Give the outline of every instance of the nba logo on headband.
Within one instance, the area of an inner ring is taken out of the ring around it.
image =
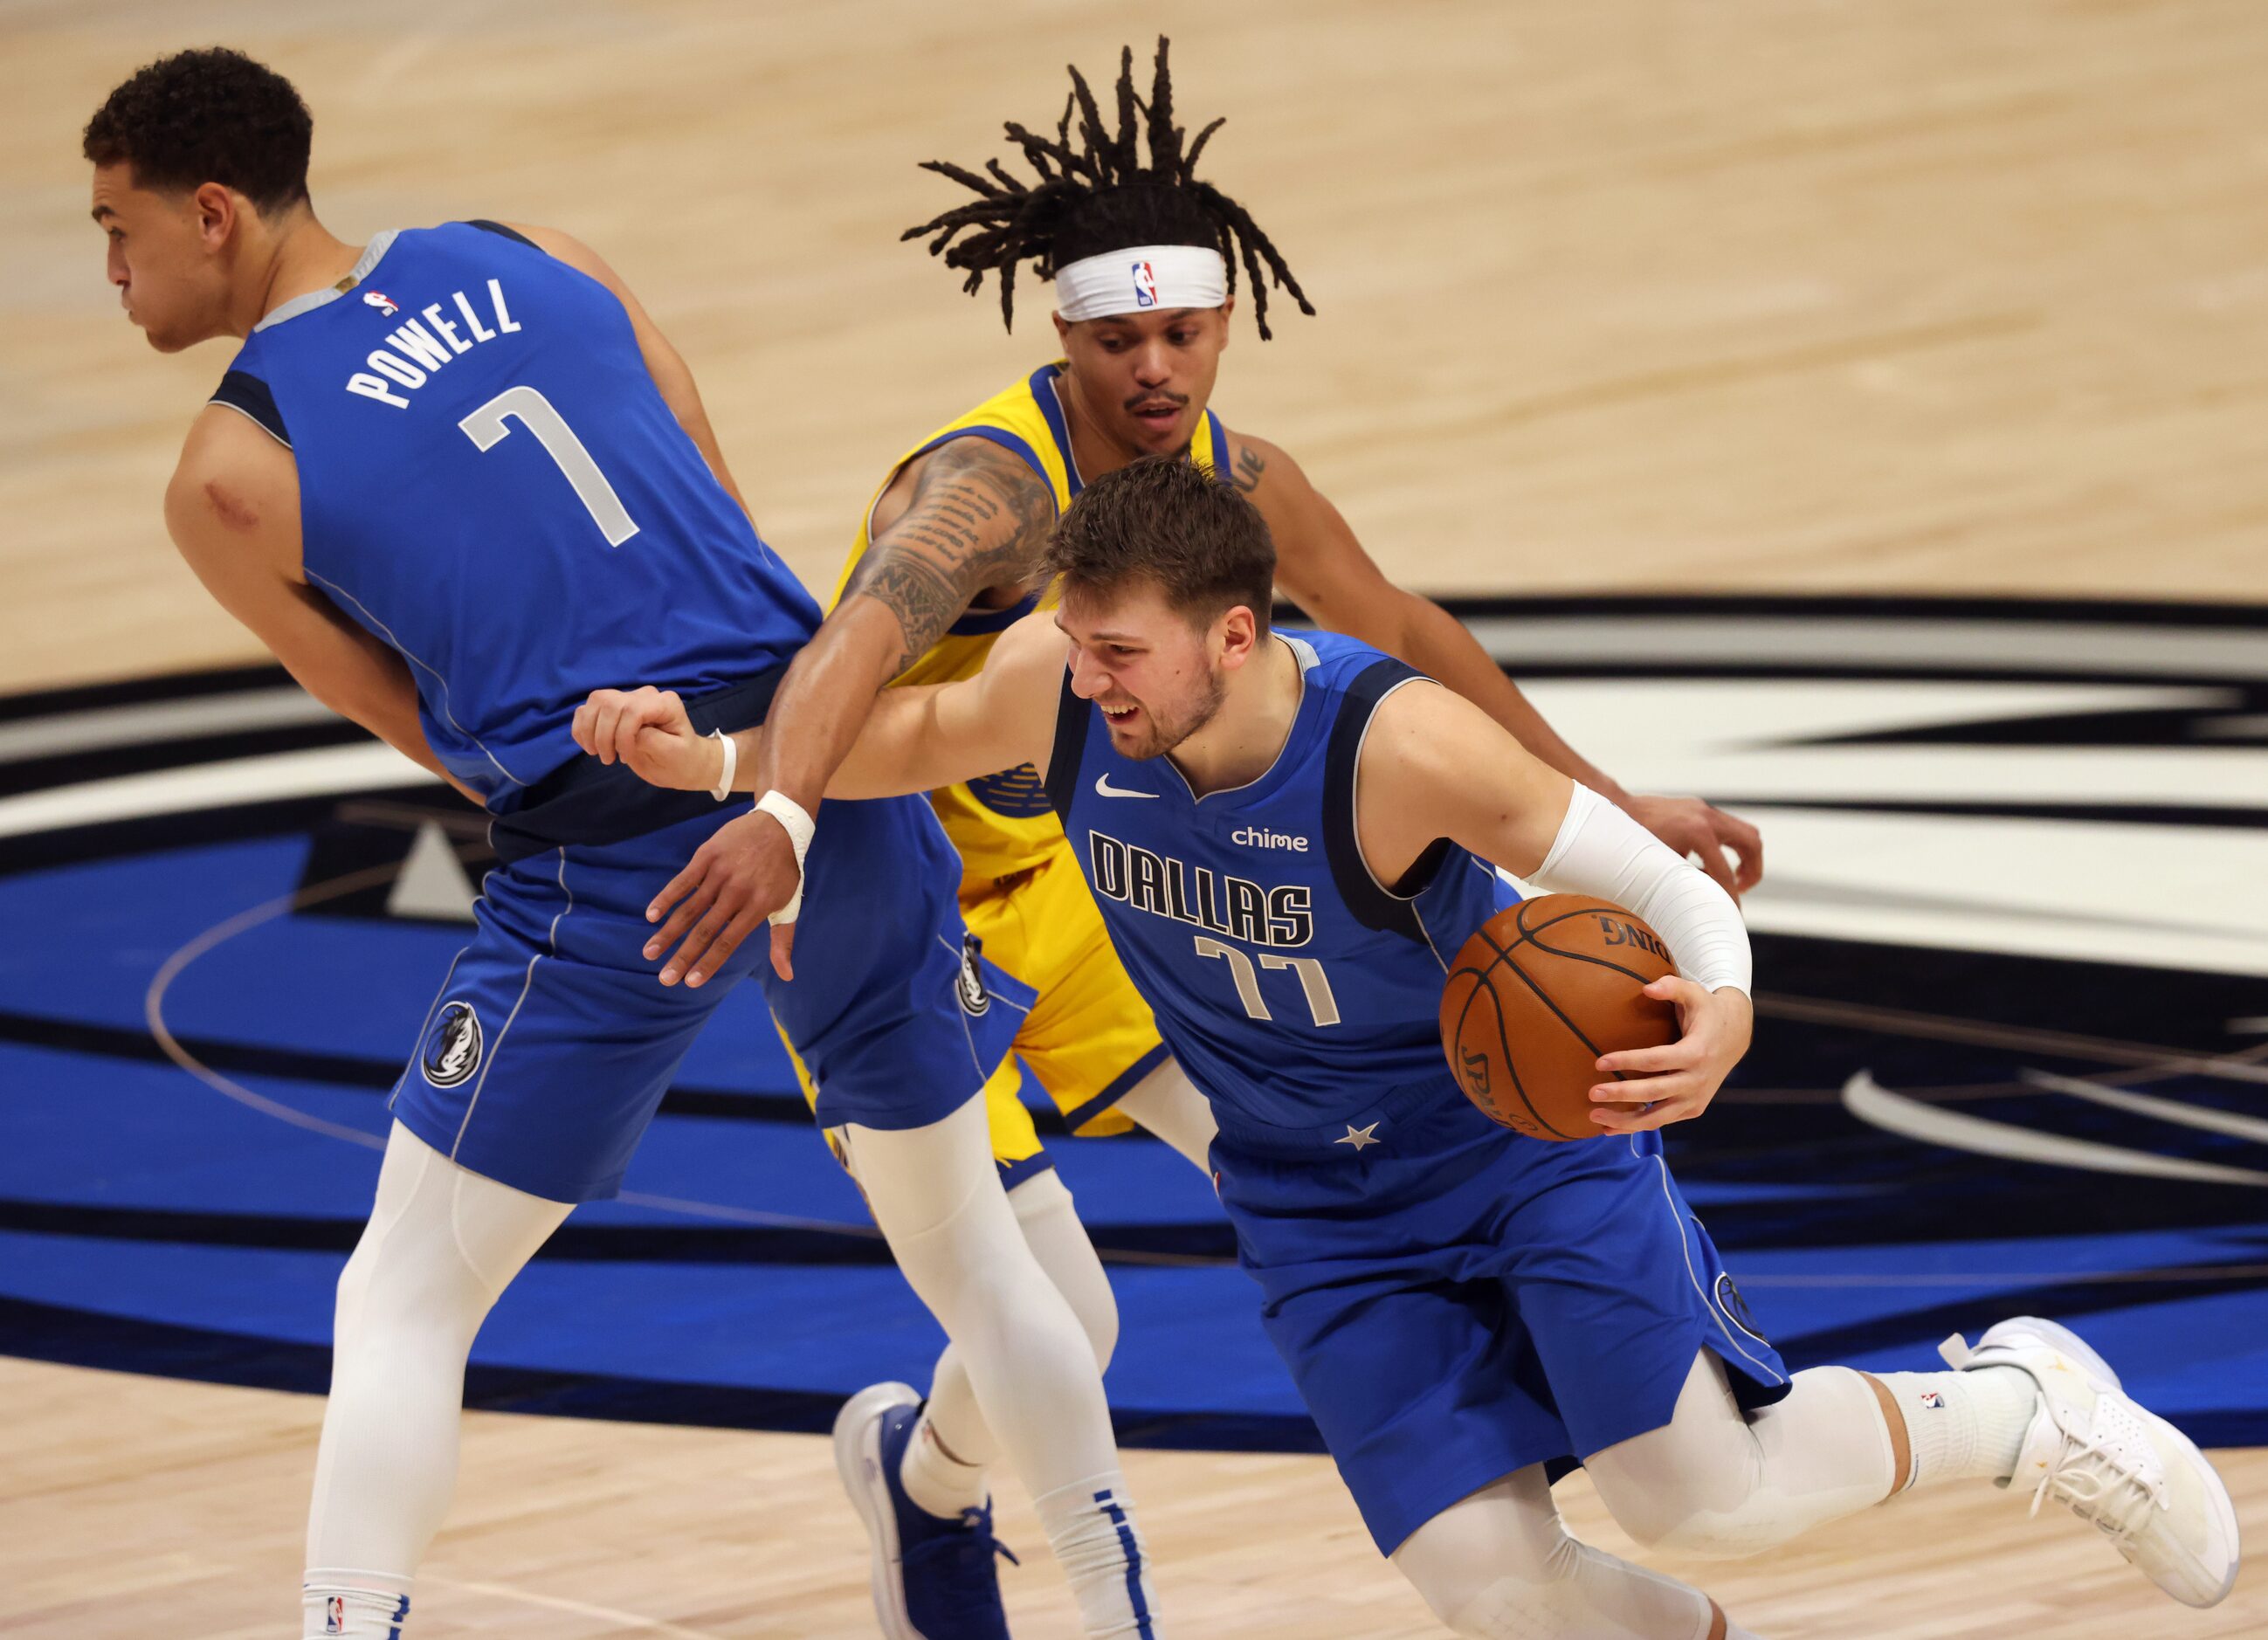
[[[1131,265],[1134,299],[1138,308],[1146,309],[1156,305],[1157,298],[1155,276],[1149,261],[1139,261]]]

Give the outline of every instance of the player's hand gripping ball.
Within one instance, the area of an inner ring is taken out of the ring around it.
[[[1439,1017],[1443,1045],[1452,1071],[1472,1102],[1496,1122],[1532,1138],[1565,1140],[1600,1136],[1590,1091],[1602,1081],[1594,1062],[1608,1053],[1668,1045],[1681,1035],[1675,1005],[1642,994],[1645,986],[1675,971],[1663,942],[1641,919],[1611,902],[1580,895],[1556,894],[1530,899],[1496,914],[1460,950],[1446,982]]]

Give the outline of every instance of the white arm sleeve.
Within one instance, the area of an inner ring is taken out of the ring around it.
[[[1526,879],[1547,892],[1580,894],[1611,901],[1637,914],[1663,938],[1682,974],[1710,990],[1730,985],[1749,993],[1752,987],[1752,958],[1745,927],[1735,902],[1711,878],[1677,856],[1622,811],[1577,782],[1565,818],[1543,864]]]

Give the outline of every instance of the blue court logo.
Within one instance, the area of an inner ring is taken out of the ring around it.
[[[479,1066],[482,1049],[482,1032],[472,1004],[453,1000],[442,1007],[421,1051],[420,1068],[424,1078],[436,1088],[453,1088],[467,1081]]]

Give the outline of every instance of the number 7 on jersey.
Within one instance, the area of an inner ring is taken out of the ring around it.
[[[1314,1022],[1318,1027],[1340,1024],[1341,1016],[1321,960],[1311,957],[1288,957],[1274,952],[1263,952],[1259,959],[1259,968],[1273,970],[1291,969],[1297,973]],[[1198,957],[1224,959],[1228,963],[1238,996],[1249,1019],[1265,1021],[1273,1018],[1263,997],[1252,959],[1239,948],[1201,935],[1194,940],[1195,952]]]
[[[516,417],[541,443],[592,517],[610,548],[617,548],[639,533],[608,479],[557,409],[534,387],[521,384],[508,389],[463,417],[459,425],[481,452],[488,452],[510,433],[506,418]]]

